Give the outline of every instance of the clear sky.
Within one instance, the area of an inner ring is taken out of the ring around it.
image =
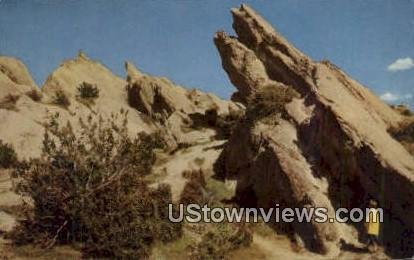
[[[117,74],[124,77],[123,61],[128,60],[136,64],[139,69],[150,74],[164,76],[181,85],[200,88],[227,98],[234,90],[221,67],[221,62],[212,40],[214,32],[223,29],[232,34],[230,8],[240,5],[241,1],[225,1],[221,0],[203,1],[178,0],[174,1],[94,0],[83,1],[77,0],[64,1],[60,0],[0,0],[0,55],[17,56],[27,65],[37,83],[41,85],[49,74],[64,60],[76,56],[80,49],[93,59],[97,59]],[[388,101],[414,104],[414,0],[360,0],[348,1],[342,0],[326,1],[277,0],[275,1],[245,1],[263,16],[294,45],[315,60],[329,59],[348,73]]]

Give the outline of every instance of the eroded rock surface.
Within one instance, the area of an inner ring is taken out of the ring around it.
[[[246,120],[240,124],[221,155],[216,165],[217,174],[224,178],[238,180],[238,202],[254,206],[271,207],[278,203],[283,207],[315,206],[328,208],[330,217],[338,207],[354,208],[365,208],[368,198],[375,198],[384,209],[385,217],[381,238],[389,255],[399,257],[414,255],[414,159],[403,146],[390,136],[386,130],[401,123],[402,116],[383,102],[366,88],[327,61],[315,62],[294,47],[248,6],[232,9],[233,25],[237,37],[228,36],[225,32],[218,32],[214,39],[222,60],[223,67],[238,91],[233,95],[233,99],[247,103],[253,94],[268,85],[294,88],[301,96],[286,105],[288,117],[282,117],[274,124],[260,120]],[[357,244],[363,229],[362,224],[318,223],[307,223],[287,224],[282,229],[289,234],[298,234],[311,251],[337,256],[341,244]]]
[[[196,89],[187,89],[174,84],[166,78],[162,77],[155,77],[141,72],[131,63],[127,62],[125,65],[127,73],[128,84],[127,89],[128,99],[130,106],[153,119],[163,127],[169,129],[172,135],[176,138],[178,142],[192,143],[204,136],[205,137],[211,136],[211,130],[202,131],[197,133],[185,131],[185,129],[192,125],[196,124],[197,119],[205,115],[206,111],[211,110],[216,110],[218,115],[224,115],[242,110],[242,106],[230,101],[223,100],[212,94],[203,92]]]
[[[65,61],[54,71],[49,76],[41,89],[37,88],[23,63],[14,58],[6,57],[0,57],[0,137],[4,142],[11,143],[20,158],[40,157],[44,130],[43,123],[47,121],[50,116],[58,113],[60,122],[65,125],[68,120],[75,130],[80,128],[79,118],[86,119],[89,115],[108,118],[117,113],[128,110],[128,128],[132,136],[142,131],[149,133],[156,131],[161,131],[172,148],[180,143],[194,143],[209,140],[216,135],[216,130],[206,127],[194,128],[192,116],[204,116],[206,109],[216,109],[219,114],[227,114],[232,110],[240,110],[241,107],[233,102],[223,100],[213,95],[196,90],[189,90],[175,85],[166,78],[154,77],[141,73],[130,63],[126,64],[127,80],[120,78],[99,62],[89,59],[84,53],[80,53],[76,58]],[[95,86],[99,89],[99,96],[90,101],[81,99],[78,88],[83,82]],[[63,107],[55,102],[57,93],[63,93],[69,101],[68,107]],[[28,92],[36,90],[39,94],[39,99],[35,101]],[[131,97],[135,102],[131,102]]]

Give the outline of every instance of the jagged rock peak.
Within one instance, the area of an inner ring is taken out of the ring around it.
[[[306,56],[292,45],[282,36],[278,33],[261,17],[245,4],[238,8],[232,9],[233,19],[233,27],[238,37],[229,36],[223,32],[216,33],[214,40],[222,59],[223,68],[228,72],[231,81],[239,91],[231,98],[244,102],[248,99],[250,95],[265,85],[269,85],[269,80],[277,81],[289,86],[295,86],[300,93],[307,94],[315,91],[312,85],[313,80],[314,64],[311,59]]]
[[[85,54],[81,49],[78,53],[78,56],[76,58],[79,60],[90,60],[88,56],[87,58],[86,52]]]
[[[310,60],[307,56],[293,46],[281,35],[264,19],[246,4],[242,4],[239,8],[232,8],[231,10],[233,17],[233,28],[238,36],[238,40],[250,48],[259,48],[261,43],[264,42],[271,44],[277,45],[279,50],[282,54],[296,62],[303,62],[303,60]]]
[[[141,71],[138,70],[134,64],[128,61],[126,61],[125,64],[125,68],[127,76],[126,79],[129,82],[136,80],[140,78],[144,75]]]

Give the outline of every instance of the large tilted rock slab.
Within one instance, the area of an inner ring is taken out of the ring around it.
[[[214,40],[221,56],[223,67],[238,90],[232,98],[246,103],[250,96],[264,86],[270,85],[291,87],[301,94],[301,99],[295,99],[286,106],[290,119],[280,119],[276,126],[259,120],[241,123],[235,133],[230,139],[217,164],[217,169],[222,177],[238,180],[238,196],[241,202],[268,207],[278,203],[284,206],[319,206],[328,208],[331,215],[337,207],[365,207],[368,198],[376,198],[386,213],[381,237],[388,253],[393,256],[413,256],[414,250],[414,159],[386,130],[401,123],[402,117],[367,89],[329,62],[315,62],[294,47],[248,6],[243,5],[239,8],[232,9],[234,29],[238,37],[231,37],[222,32],[217,33]],[[333,223],[299,224],[289,225],[290,231],[299,235],[310,250],[333,255],[339,253],[340,240],[356,245],[358,238],[357,230],[362,234],[363,226]]]

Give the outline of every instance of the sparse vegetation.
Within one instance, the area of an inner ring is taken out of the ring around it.
[[[205,118],[206,122],[208,125],[213,127],[216,126],[218,118],[218,113],[216,108],[212,108],[205,111]]]
[[[203,230],[201,233],[201,240],[195,246],[191,246],[191,259],[224,259],[229,252],[236,249],[250,245],[252,241],[252,233],[250,232],[245,224],[222,222],[224,223],[216,223],[206,226],[207,230]],[[182,176],[188,180],[181,194],[180,203],[187,204],[195,203],[201,205],[207,204],[211,206],[223,206],[221,199],[228,199],[229,195],[224,183],[210,179],[206,179],[202,170],[184,171]]]
[[[287,103],[291,102],[294,97],[299,97],[299,93],[298,93],[291,87],[275,85],[267,85],[258,90],[248,102],[247,110],[246,113],[247,119],[254,120],[258,120],[266,118],[270,118],[275,116],[279,116],[286,117],[286,113],[285,106]]]
[[[198,166],[202,166],[204,164],[205,160],[206,159],[202,157],[198,157],[194,159],[194,161]]]
[[[398,141],[414,156],[414,121],[411,119],[401,124],[397,127],[393,127],[387,131]]]
[[[399,104],[401,105],[390,105],[391,109],[392,108],[402,115],[405,116],[410,117],[408,116],[413,116],[413,112],[408,108],[409,107],[403,104]]]
[[[215,139],[228,139],[233,131],[238,122],[241,120],[244,114],[242,110],[231,110],[230,108],[229,114],[221,115],[218,114],[217,108],[212,108],[205,111],[204,114],[200,113],[194,113],[189,115],[192,121],[191,128],[199,130],[203,128],[212,128],[216,130],[216,134]]]
[[[212,226],[212,229],[203,235],[201,241],[193,248],[191,256],[192,259],[202,260],[207,259],[225,259],[226,254],[233,250],[248,246],[250,245],[253,239],[252,234],[247,228],[247,225],[243,224],[230,223],[224,222]]]
[[[85,99],[94,99],[99,97],[99,90],[97,86],[86,82],[84,82],[80,84],[77,89],[78,91],[79,97]]]
[[[227,139],[230,137],[239,121],[243,118],[244,114],[244,110],[231,110],[230,108],[229,114],[222,116],[224,115],[222,115],[218,117],[216,122],[217,138],[220,139]]]
[[[151,168],[155,160],[155,150],[164,148],[164,142],[159,134],[140,134],[134,138],[128,137],[126,113],[121,113],[121,119],[116,114],[109,120],[89,118],[85,121],[80,119],[81,130],[79,134],[75,134],[70,124],[60,128],[58,121],[59,115],[53,115],[45,125],[46,129],[43,144],[43,154],[41,158],[31,160],[20,165],[15,173],[19,181],[17,188],[18,193],[32,198],[34,206],[26,217],[9,236],[17,244],[35,243],[49,249],[57,244],[81,244],[84,257],[131,258],[147,258],[154,241],[166,242],[176,239],[181,235],[181,224],[168,222],[167,204],[171,202],[170,186],[162,185],[156,188],[150,187],[143,177],[151,172]]]
[[[70,106],[70,101],[65,92],[61,90],[57,90],[54,95],[53,99],[53,103],[55,104],[63,107],[66,108]]]
[[[7,94],[0,102],[0,109],[12,110],[13,111],[18,111],[17,107],[16,109],[16,104],[20,97],[19,95]]]
[[[17,155],[13,148],[10,144],[5,143],[4,144],[2,140],[0,140],[0,168],[9,168],[16,165],[17,161]]]
[[[35,89],[34,89],[32,90],[31,90],[27,92],[26,91],[26,95],[32,99],[33,101],[37,102],[41,101],[41,100],[43,96],[41,92]]]
[[[184,187],[180,197],[180,203],[186,204],[197,203],[201,205],[207,202],[206,192],[205,187],[206,189],[206,182],[203,171],[201,169],[197,171],[184,171],[182,176],[188,180]]]

